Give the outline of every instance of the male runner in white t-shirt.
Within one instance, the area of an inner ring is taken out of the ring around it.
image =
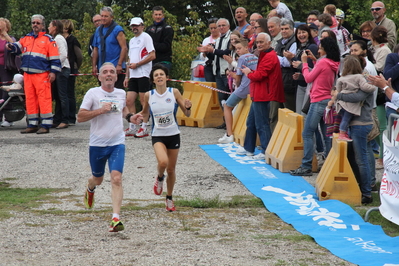
[[[141,114],[132,115],[126,106],[126,100],[125,91],[114,87],[117,77],[117,71],[113,64],[108,62],[103,64],[99,72],[99,79],[101,83],[101,87],[91,88],[85,95],[77,116],[77,122],[85,122],[91,120],[89,150],[89,156],[92,173],[92,175],[88,180],[88,185],[85,191],[84,203],[87,208],[93,208],[94,204],[94,189],[103,182],[106,162],[108,161],[112,187],[111,193],[113,212],[112,219],[109,230],[111,232],[117,232],[123,230],[124,226],[119,217],[123,197],[122,180],[122,175],[124,163],[125,151],[125,138],[123,128],[123,116],[130,122],[137,123],[143,118]]]

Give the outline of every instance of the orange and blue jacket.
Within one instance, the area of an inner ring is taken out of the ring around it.
[[[58,48],[55,42],[52,37],[44,32],[40,32],[37,36],[32,32],[21,38],[18,42],[12,44],[12,52],[13,52],[19,55],[20,54],[22,59],[21,68],[24,72],[31,74],[35,74],[39,73],[50,72],[56,73],[61,71],[61,65]]]

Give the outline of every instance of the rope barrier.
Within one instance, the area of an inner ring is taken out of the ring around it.
[[[199,82],[193,81],[176,80],[174,79],[168,79],[168,81],[172,81],[176,82],[187,83],[197,84],[198,85],[215,91],[218,92],[226,94],[231,94],[231,92],[229,92],[223,91],[213,87],[205,85]]]
[[[199,82],[193,81],[188,81],[172,79],[168,79],[168,81],[178,82],[183,83],[187,83],[196,84],[203,87],[213,90],[217,92],[223,93],[226,94],[231,94],[231,92],[221,91],[223,90],[218,90],[218,89],[211,86],[208,86],[203,84]],[[93,74],[91,74],[70,74],[70,76],[89,76]]]

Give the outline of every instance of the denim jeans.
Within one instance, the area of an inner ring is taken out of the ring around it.
[[[67,94],[68,88],[68,81],[70,73],[70,68],[62,68],[61,72],[56,73],[56,79],[53,83],[53,90],[55,102],[55,110],[53,120],[54,124],[64,123],[68,124],[69,123],[68,119],[69,115],[69,105],[68,92]]]
[[[244,142],[244,146],[245,150],[250,152],[254,152],[256,145],[257,133],[259,136],[262,150],[260,151],[264,154],[271,137],[271,133],[269,121],[269,102],[252,102],[248,116],[247,115],[246,126],[247,126],[245,139]]]
[[[367,141],[367,137],[371,130],[373,125],[358,125],[350,127],[350,136],[353,140],[352,144],[355,157],[356,165],[358,166],[359,174],[358,180],[360,185],[360,189],[363,196],[371,197],[371,185],[373,177],[375,177],[375,166],[373,167],[372,161],[375,159],[371,159],[372,154],[371,143]],[[372,172],[374,168],[374,174]]]
[[[304,144],[304,156],[302,160],[302,164],[301,167],[307,169],[312,169],[312,163],[314,152],[314,145],[315,147],[314,138],[315,133],[318,129],[319,122],[325,144],[326,150],[326,156],[331,148],[331,139],[324,136],[326,132],[326,127],[322,118],[323,118],[324,111],[329,99],[327,99],[319,102],[311,103],[305,122],[304,129],[302,133]]]

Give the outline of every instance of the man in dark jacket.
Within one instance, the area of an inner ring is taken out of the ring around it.
[[[164,9],[159,6],[155,6],[152,10],[152,17],[154,21],[153,25],[147,27],[146,32],[152,37],[156,55],[156,59],[153,61],[153,65],[159,63],[166,67],[170,70],[172,66],[172,41],[174,36],[174,32],[172,27],[166,23],[164,15]]]

